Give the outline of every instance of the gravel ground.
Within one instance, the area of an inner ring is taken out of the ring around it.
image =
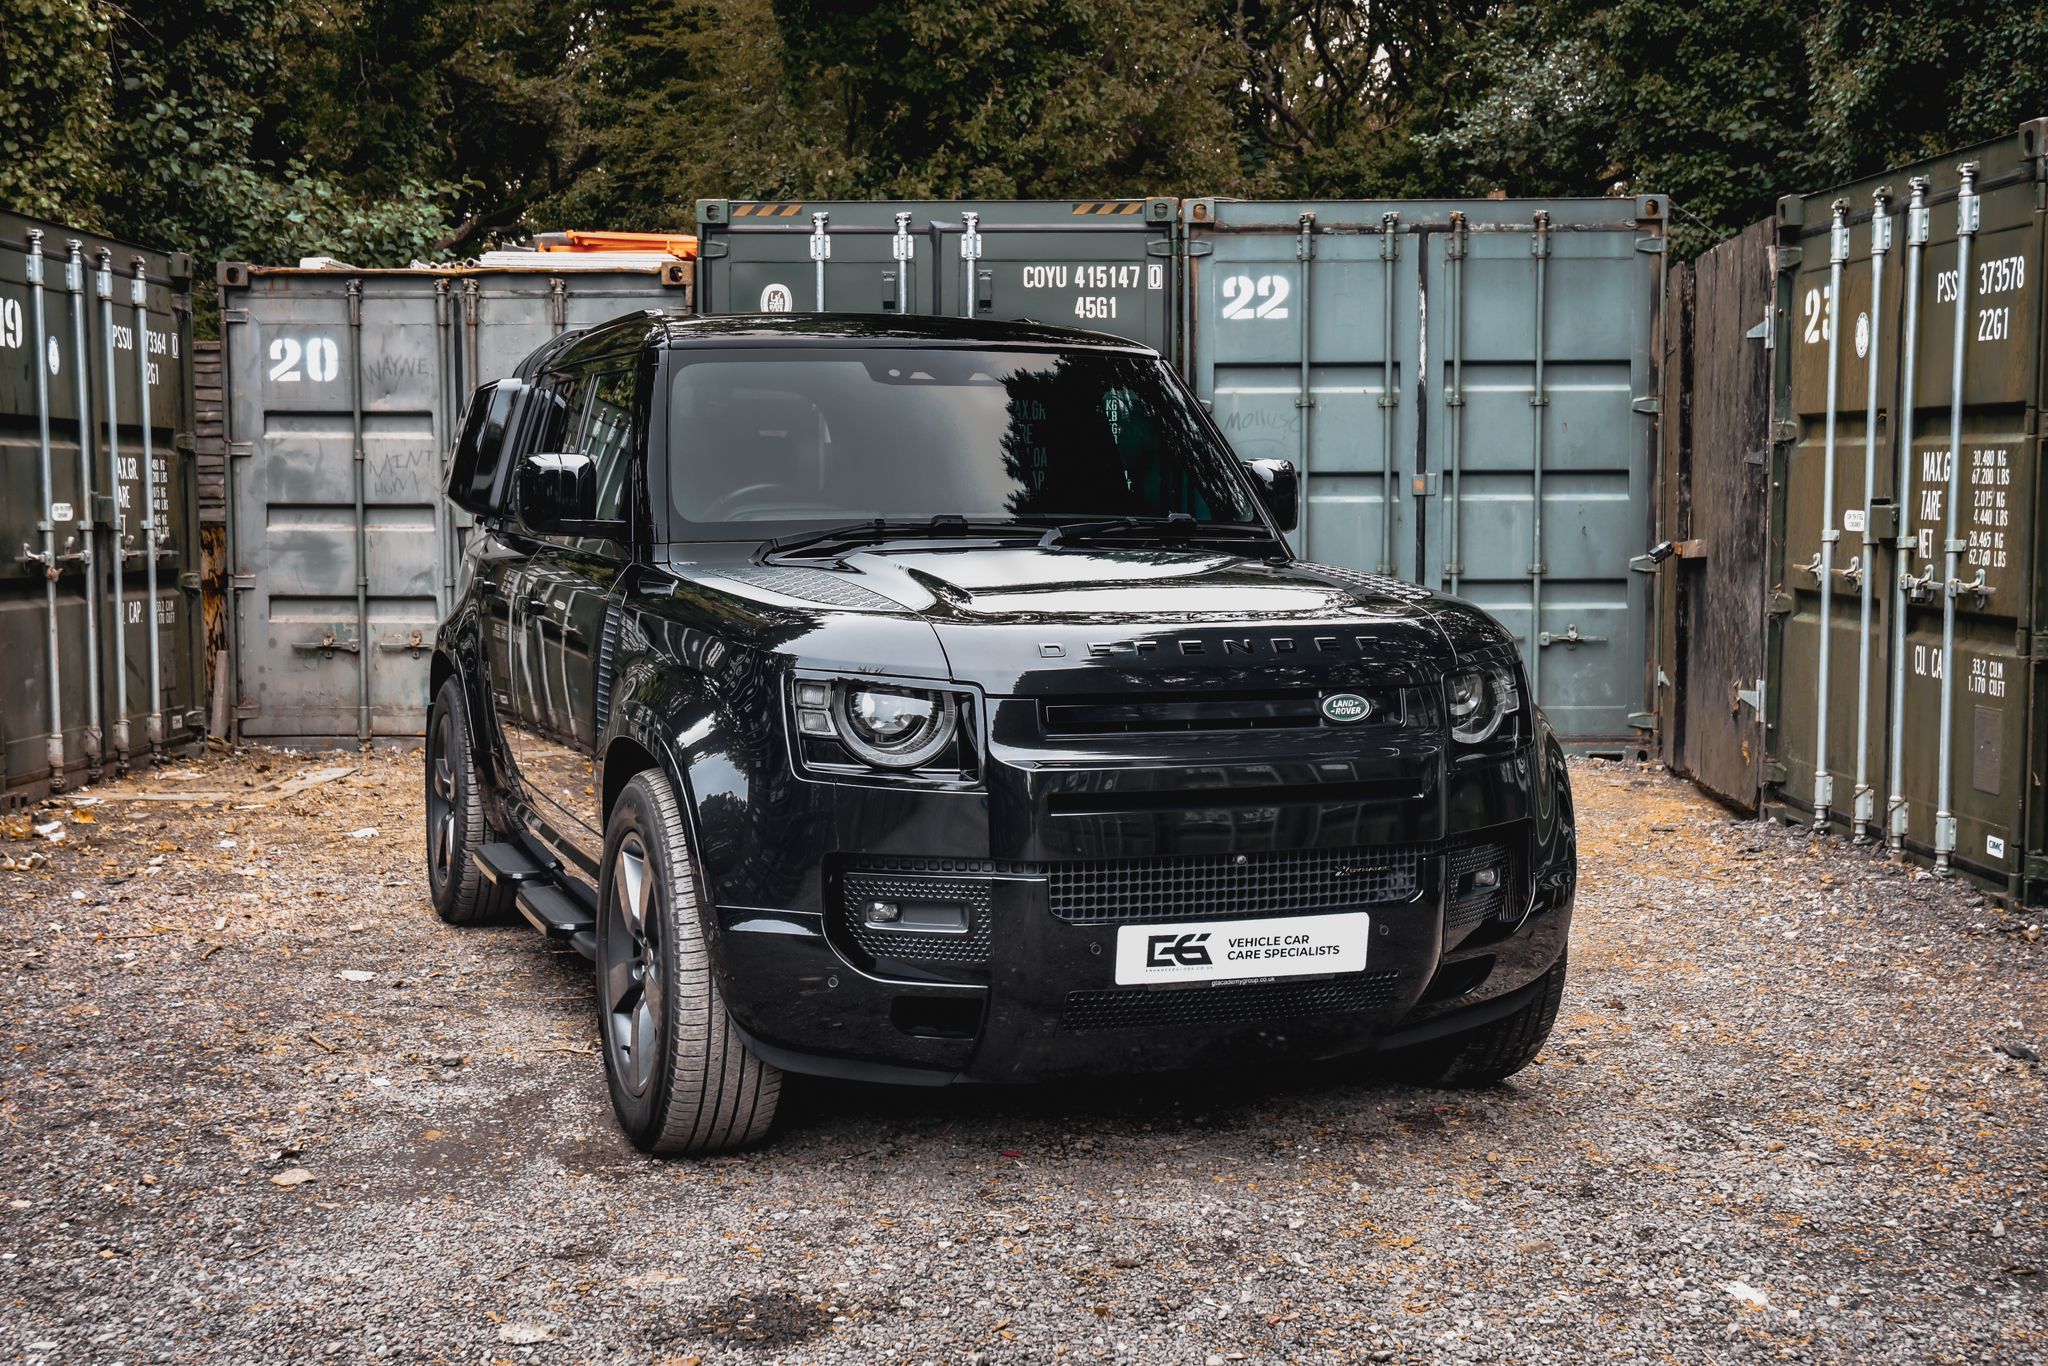
[[[431,915],[420,874],[416,756],[251,756],[159,771],[38,812],[66,836],[0,839],[0,1077],[0,1358],[50,1362],[417,1360],[441,1362],[1564,1361],[2035,1361],[2047,1358],[2043,1032],[2048,1029],[2040,927],[1969,892],[1799,832],[1737,821],[1654,770],[1593,763],[1576,769],[1585,856],[1571,980],[1558,1029],[1540,1063],[1505,1086],[1473,1094],[1390,1087],[1345,1074],[938,1093],[798,1082],[766,1150],[706,1161],[651,1162],[616,1137],[593,1044],[590,967],[519,928],[456,932]],[[133,790],[233,793],[233,801],[170,803],[114,799]],[[354,771],[293,794],[278,785],[334,764]]]

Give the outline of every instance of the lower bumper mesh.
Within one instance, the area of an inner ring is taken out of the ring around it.
[[[1331,1014],[1367,1012],[1387,1006],[1397,998],[1401,973],[1380,973],[1295,982],[1265,982],[1197,988],[1088,990],[1068,992],[1060,1023],[1061,1032],[1080,1033],[1121,1029],[1249,1024]]]

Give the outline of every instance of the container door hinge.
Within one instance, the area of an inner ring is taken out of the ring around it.
[[[1657,718],[1656,713],[1642,712],[1628,714],[1628,724],[1632,729],[1652,733],[1657,730]]]
[[[361,650],[360,641],[340,639],[334,632],[326,632],[317,640],[292,642],[292,648],[296,653],[318,655],[324,658],[330,658],[337,652],[359,654]]]
[[[1205,257],[1213,254],[1214,244],[1207,241],[1198,241],[1190,240],[1184,244],[1184,255],[1190,258]],[[1147,247],[1148,254],[1159,254],[1152,249],[1158,244],[1148,242]]]
[[[1779,246],[1774,249],[1774,266],[1778,272],[1790,272],[1799,268],[1803,260],[1803,248],[1796,246]]]
[[[1151,256],[1170,257],[1175,254],[1175,243],[1169,238],[1153,238],[1146,243],[1146,255]]]
[[[1787,781],[1788,773],[1785,765],[1782,761],[1768,760],[1762,766],[1763,783],[1767,786],[1781,786]]]
[[[726,241],[717,239],[707,239],[700,235],[698,249],[699,259],[721,259],[729,256],[730,246]]]
[[[1637,237],[1635,247],[1638,252],[1653,254],[1664,254],[1667,250],[1667,242],[1663,236]]]
[[[229,581],[230,590],[236,592],[254,591],[255,585],[255,576],[251,574],[240,574],[230,576]]]
[[[1632,399],[1631,410],[1637,413],[1656,415],[1662,413],[1661,396],[1652,395]]]
[[[1781,589],[1771,594],[1767,603],[1767,616],[1777,617],[1789,615],[1794,610],[1794,597]]]
[[[187,593],[197,593],[201,591],[201,577],[199,571],[184,571],[179,574],[178,579],[180,588]]]
[[[1799,441],[1801,433],[1800,424],[1796,419],[1780,419],[1772,424],[1772,439],[1774,443],[1785,444],[1793,444]]]

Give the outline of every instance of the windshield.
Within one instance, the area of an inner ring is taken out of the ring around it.
[[[791,527],[940,516],[1045,522],[1182,514],[1204,523],[1255,524],[1251,495],[1230,451],[1207,430],[1189,397],[1155,358],[1119,353],[795,347],[682,353],[672,374],[670,398],[670,483],[675,510],[695,535],[773,536],[779,524]]]

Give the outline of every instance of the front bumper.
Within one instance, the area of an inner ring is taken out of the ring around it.
[[[1120,987],[1115,980],[1116,938],[1127,918],[1077,922],[1055,913],[1056,886],[1047,869],[988,861],[921,860],[926,870],[896,875],[898,894],[914,894],[917,884],[984,890],[972,904],[986,931],[958,941],[971,958],[936,961],[877,957],[852,914],[722,909],[719,916],[721,982],[736,1021],[765,1058],[791,1071],[906,1083],[1025,1082],[1086,1075],[1245,1067],[1352,1055],[1413,1031],[1456,1032],[1459,1019],[1536,982],[1566,951],[1571,906],[1524,877],[1518,913],[1494,914],[1475,926],[1456,924],[1461,900],[1447,884],[1459,862],[1453,851],[1433,850],[1417,857],[1420,885],[1406,900],[1372,906],[1370,943],[1362,972],[1169,987]],[[866,896],[872,874],[826,877],[837,896],[850,884]]]
[[[1349,737],[1198,737],[1084,752],[1038,742],[997,709],[984,790],[939,792],[809,782],[698,809],[747,815],[702,831],[717,912],[707,922],[732,1019],[765,1059],[793,1071],[898,1082],[1023,1082],[1082,1075],[1242,1067],[1345,1056],[1423,1031],[1449,1032],[1539,979],[1565,954],[1575,885],[1575,849],[1562,753],[1543,730],[1516,752],[1450,761],[1428,737],[1364,745]],[[1245,919],[1362,910],[1372,917],[1365,967],[1351,974],[1167,987],[1120,987],[1115,980],[1117,931],[1125,924]],[[857,907],[878,896],[909,902],[925,895],[966,909],[960,935],[924,937],[924,952],[893,953],[888,932],[865,932]],[[1498,875],[1483,894],[1475,880],[1488,868]]]

